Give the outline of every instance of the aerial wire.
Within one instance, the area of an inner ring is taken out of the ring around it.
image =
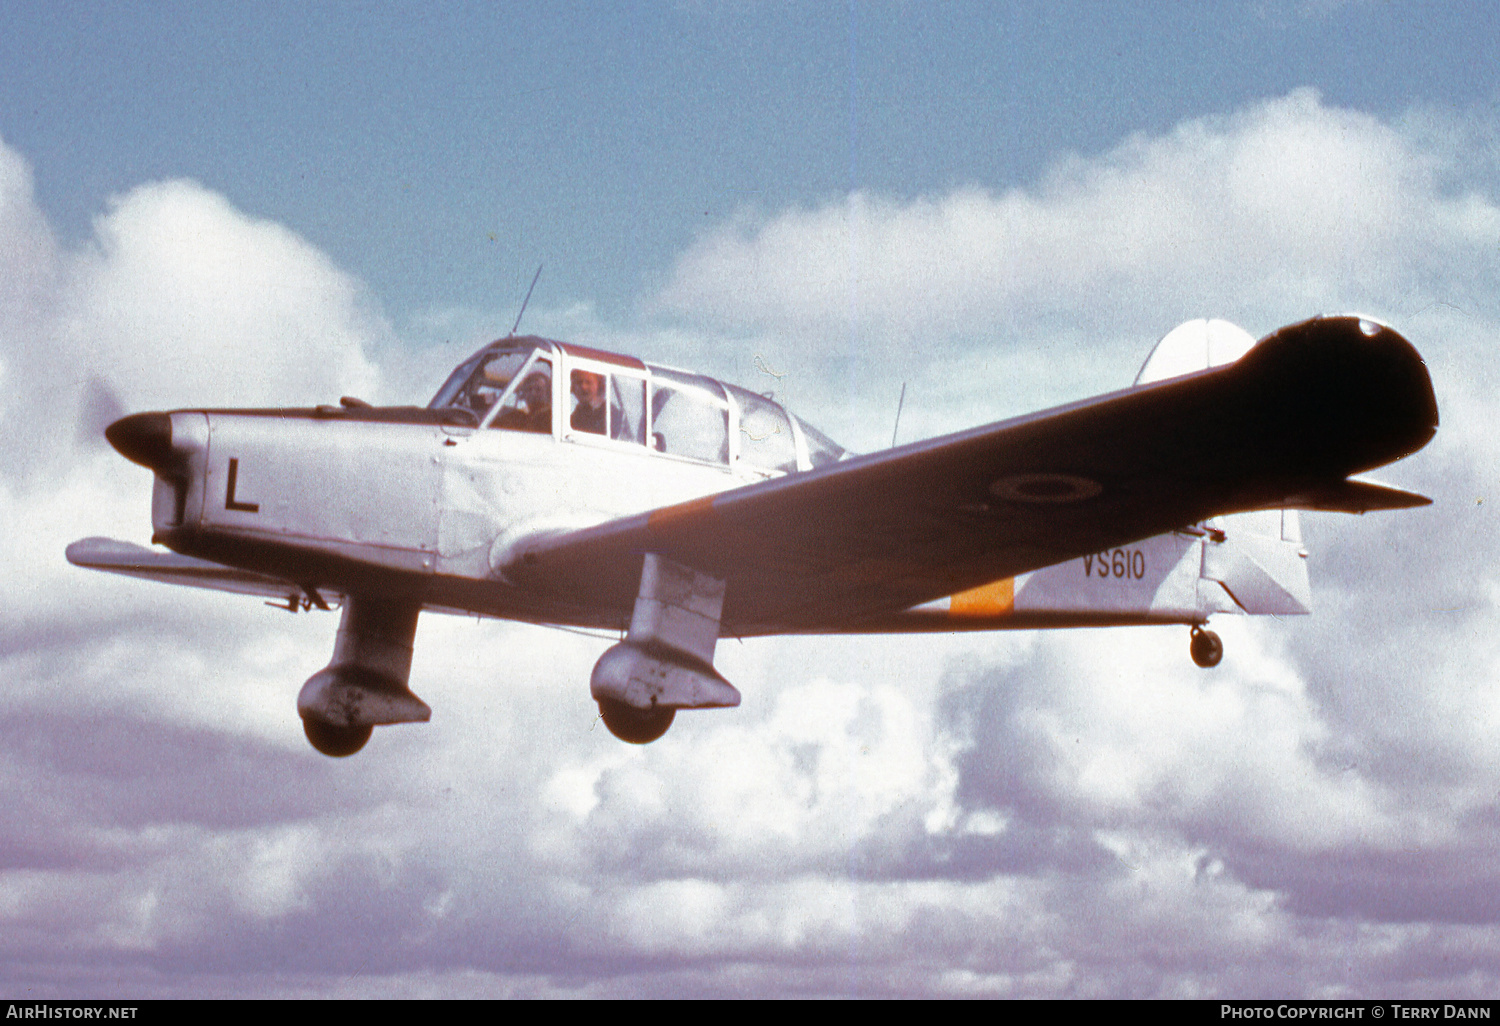
[[[524,299],[517,317],[511,331],[507,337],[514,337],[530,299],[543,267],[540,263]]]
[[[899,425],[899,421],[904,403],[904,396],[906,389],[906,383],[903,382],[899,398],[892,438],[891,447],[895,448]]]

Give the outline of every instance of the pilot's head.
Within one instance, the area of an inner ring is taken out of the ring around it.
[[[525,404],[529,412],[551,406],[551,383],[549,374],[542,371],[534,371],[525,378],[518,390],[518,396]]]

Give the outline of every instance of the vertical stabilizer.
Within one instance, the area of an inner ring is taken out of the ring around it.
[[[1252,348],[1256,341],[1248,332],[1230,322],[1217,319],[1198,319],[1183,323],[1163,337],[1153,349],[1133,382],[1136,387],[1235,362]]]

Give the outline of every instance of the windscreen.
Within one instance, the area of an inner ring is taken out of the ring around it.
[[[461,410],[473,414],[476,424],[482,420],[504,393],[536,347],[526,345],[484,349],[459,366],[444,384],[428,407],[435,409],[449,408]]]
[[[837,462],[845,456],[846,450],[821,432],[807,424],[804,420],[798,417],[797,421],[806,442],[810,466],[814,469]]]

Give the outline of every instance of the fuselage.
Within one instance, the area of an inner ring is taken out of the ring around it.
[[[315,597],[320,588],[343,593],[421,595],[425,607],[541,622],[619,628],[630,619],[630,603],[605,608],[517,587],[504,573],[518,542],[668,506],[839,459],[843,451],[765,398],[709,379],[582,347],[525,337],[493,343],[459,366],[429,407],[372,407],[357,401],[308,409],[200,409],[136,415],[110,429],[118,449],[154,469],[153,538],[180,553],[285,578]]]
[[[1436,404],[1420,356],[1400,335],[1364,318],[1318,318],[1269,335],[1233,364],[849,461],[842,449],[765,397],[705,377],[587,348],[533,338],[500,340],[460,364],[427,407],[373,407],[355,400],[313,409],[186,410],[128,416],[107,432],[118,450],[155,471],[154,538],[180,553],[292,583],[317,605],[321,590],[519,620],[621,629],[630,622],[644,555],[660,553],[728,582],[722,622],[730,633],[956,630],[1203,621],[1216,611],[1302,613],[1310,602],[1296,519],[1242,523],[1244,541],[1227,536],[1216,515],[1293,508],[1359,510],[1420,505],[1424,498],[1344,477],[1419,449],[1437,428]],[[596,528],[632,533],[624,546],[601,544]],[[554,541],[574,554],[538,562]],[[1121,447],[1122,432],[1148,440]]]

